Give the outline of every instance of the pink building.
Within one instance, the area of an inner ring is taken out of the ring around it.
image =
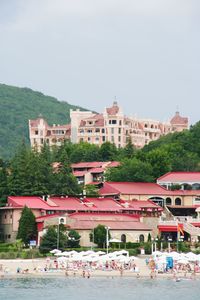
[[[98,185],[104,181],[104,175],[107,169],[114,167],[119,167],[120,163],[116,161],[112,161],[114,162],[85,162],[75,163],[71,165],[72,170],[73,174],[77,179],[79,184],[87,185],[88,184],[94,184]]]
[[[71,124],[71,140],[74,144],[82,141],[99,145],[107,141],[115,144],[119,148],[124,147],[130,138],[132,142],[137,148],[141,148],[153,140],[157,140],[160,136],[168,134],[170,132],[181,131],[188,128],[188,118],[182,118],[177,112],[175,117],[173,117],[171,121],[164,123],[155,120],[145,119],[141,119],[130,117],[126,117],[123,113],[122,109],[118,106],[117,102],[114,102],[111,108],[105,108],[104,112],[100,114],[95,114],[89,111],[87,115],[79,110],[74,111],[70,110]]]
[[[66,125],[57,125],[49,126],[45,120],[41,117],[37,118],[39,119],[33,120],[29,120],[29,136],[30,142],[32,147],[36,147],[40,151],[41,148],[44,144],[45,143],[49,145],[50,146],[60,146],[64,140],[70,140],[71,131],[71,127],[70,124]]]
[[[122,110],[115,101],[112,106],[105,109],[103,113],[94,113],[90,111],[70,110],[71,125],[57,125],[49,126],[43,118],[39,118],[35,120],[29,120],[29,133],[31,145],[32,147],[37,146],[39,150],[44,143],[45,142],[51,146],[54,145],[60,145],[64,139],[71,139],[72,143],[87,142],[92,144],[101,145],[105,142],[110,142],[115,144],[119,148],[124,147],[130,138],[132,142],[137,148],[141,148],[150,142],[158,139],[160,136],[165,135],[171,132],[180,131],[188,128],[188,118],[182,117],[176,111],[176,115],[168,122],[163,123],[159,121],[148,119],[142,119],[125,116]]]

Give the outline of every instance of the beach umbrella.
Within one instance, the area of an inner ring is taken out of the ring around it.
[[[51,254],[60,253],[62,251],[58,249],[54,249],[50,251]]]
[[[68,258],[64,256],[60,256],[62,257],[58,257],[57,261],[59,262],[63,262],[68,261]]]
[[[62,252],[58,252],[58,253],[53,254],[56,256],[62,256],[63,255]]]
[[[180,259],[176,262],[179,264],[188,264],[188,260],[186,259],[182,259],[184,258]]]
[[[121,243],[122,241],[118,239],[114,238],[112,239],[110,239],[109,242],[112,243]]]
[[[102,251],[96,251],[98,252],[94,252],[98,255],[104,255],[106,253]]]

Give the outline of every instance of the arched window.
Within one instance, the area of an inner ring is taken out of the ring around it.
[[[121,236],[121,242],[126,243],[126,236],[127,235],[123,234]]]
[[[153,124],[152,123],[151,128],[154,128]]]
[[[166,200],[166,205],[171,205],[172,203],[172,201],[170,197],[167,197]]]
[[[180,198],[176,198],[175,201],[175,205],[181,205],[181,199]]]
[[[144,242],[144,235],[142,233],[139,237],[139,241],[142,242]]]

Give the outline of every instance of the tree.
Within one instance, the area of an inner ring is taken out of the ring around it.
[[[89,184],[84,187],[85,195],[88,197],[98,197],[99,195],[97,186],[92,184]]]
[[[1,203],[5,204],[7,197],[9,193],[8,188],[8,176],[6,167],[5,163],[1,160],[0,161],[0,205]]]
[[[78,232],[74,230],[70,230],[68,234],[68,239],[67,243],[68,247],[72,248],[76,248],[80,247],[79,242],[80,244],[80,239],[81,237]]]
[[[37,227],[34,214],[33,213],[31,209],[26,206],[25,206],[22,211],[21,218],[20,216],[18,231],[17,235],[17,239],[21,239],[27,247],[28,243],[29,245],[30,240],[36,240],[37,234]]]
[[[27,191],[29,191],[31,187],[32,183],[29,181],[27,181],[28,175],[28,171],[27,167],[29,159],[30,151],[30,150],[25,144],[23,140],[22,143],[19,148],[13,159],[11,160],[10,169],[11,174],[10,174],[9,178],[8,183],[10,194],[15,195],[22,195],[26,194],[27,196]]]
[[[99,248],[103,248],[106,244],[107,232],[106,227],[103,225],[99,224],[96,228],[95,227],[92,233],[91,231],[90,238],[90,239],[95,241],[93,242],[98,245]],[[110,240],[110,233],[108,233],[108,237]],[[94,238],[93,236],[94,233]]]
[[[58,226],[49,226],[46,233],[42,238],[42,240],[40,245],[40,249],[41,253],[47,253],[52,250],[57,248],[58,238]],[[60,224],[59,227],[59,249],[64,249],[66,246],[67,248],[67,236],[65,230],[66,232],[64,225]]]
[[[126,181],[130,182],[134,181],[135,182],[152,182],[154,178],[153,179],[152,173],[152,169],[151,165],[147,162],[140,161],[139,159],[135,158],[131,159],[127,159],[123,160],[120,166],[116,168],[110,168],[106,173],[106,180],[110,181],[114,181],[118,182],[122,181],[122,182]]]
[[[171,161],[169,156],[166,150],[165,150],[161,148],[157,148],[159,149],[154,149],[146,154],[145,158],[147,162],[151,164],[152,168],[152,174],[155,180],[161,176],[161,175],[165,174],[170,171],[171,171],[172,167],[171,166]]]
[[[129,137],[126,145],[123,150],[123,154],[125,158],[133,158],[136,152],[136,149],[132,142],[131,138]]]
[[[100,150],[100,154],[101,160],[106,161],[110,161],[114,160],[117,154],[117,149],[115,145],[116,144],[113,144],[109,142],[106,142],[102,144]]]

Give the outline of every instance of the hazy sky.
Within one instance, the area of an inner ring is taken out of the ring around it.
[[[0,82],[23,87],[28,87],[81,106],[97,111],[101,111],[112,103],[115,96],[126,114],[159,119],[160,121],[166,120],[173,115],[178,106],[181,113],[189,118],[192,123],[200,119],[200,0],[37,0],[0,0]]]

